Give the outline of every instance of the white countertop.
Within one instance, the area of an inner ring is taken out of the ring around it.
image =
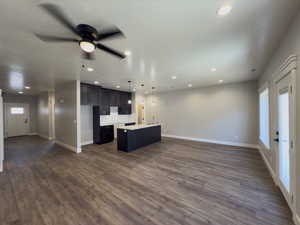
[[[137,125],[125,126],[121,126],[117,128],[119,129],[134,130],[146,128],[151,127],[157,126],[161,126],[161,124],[139,124]]]
[[[100,121],[100,126],[107,126],[111,125],[118,126],[116,127],[123,126],[121,127],[125,126],[125,123],[124,122],[120,123],[122,122],[103,122],[101,123]],[[128,123],[135,123],[135,121],[131,121],[133,122],[125,122]]]

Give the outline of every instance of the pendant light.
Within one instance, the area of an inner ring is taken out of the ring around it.
[[[128,81],[129,91],[130,93],[131,91],[131,81]],[[132,100],[130,98],[128,101],[128,104],[132,104]]]

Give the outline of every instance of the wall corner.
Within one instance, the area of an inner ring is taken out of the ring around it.
[[[4,126],[3,121],[4,123],[3,118],[3,104],[2,91],[0,88],[0,172],[4,171],[3,170],[4,153]]]

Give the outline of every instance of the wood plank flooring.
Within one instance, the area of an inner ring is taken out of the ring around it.
[[[0,225],[7,225],[153,225],[293,225],[291,213],[279,190],[275,187],[264,163],[257,150],[193,142],[171,139],[163,139],[161,143],[154,144],[132,153],[117,152],[115,143],[98,146],[92,145],[84,147],[82,154],[75,154],[38,137],[33,136],[10,139],[6,142],[6,153],[8,157],[5,163],[5,172],[0,175]]]

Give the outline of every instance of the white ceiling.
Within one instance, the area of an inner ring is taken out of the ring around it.
[[[225,17],[220,17],[215,13],[225,1],[219,0],[129,0],[125,1],[115,0],[106,1],[102,0],[86,0],[82,1],[66,0],[62,1],[16,0],[5,0],[0,2],[0,88],[5,91],[15,93],[22,90],[26,85],[31,86],[31,90],[24,90],[25,94],[33,94],[47,90],[53,90],[57,83],[77,79],[87,82],[99,81],[104,87],[114,87],[119,84],[125,91],[128,87],[127,81],[132,80],[139,91],[145,92],[155,86],[157,91],[186,88],[190,82],[195,87],[217,84],[220,79],[229,83],[256,79],[284,34],[291,19],[298,12],[300,5],[300,0],[233,0],[229,1],[233,6],[232,12]],[[75,24],[86,23],[99,29],[110,24],[118,26],[126,35],[126,39],[108,41],[104,43],[119,50],[129,50],[133,53],[128,59],[121,61],[101,51],[96,52],[96,61],[86,61],[81,59],[80,55],[81,51],[76,43],[45,43],[36,38],[33,33],[70,37],[75,37],[59,23],[39,8],[38,4],[46,2],[58,4],[71,17]],[[92,67],[96,70],[90,73],[80,67],[84,64]],[[211,68],[217,68],[216,72],[210,72]],[[145,84],[144,89],[139,88],[141,83]],[[173,75],[177,76],[176,80],[170,79]],[[257,71],[251,72],[254,67]]]

